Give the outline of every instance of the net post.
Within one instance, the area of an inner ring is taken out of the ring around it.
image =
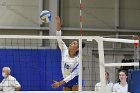
[[[100,74],[101,87],[101,91],[105,91],[106,89],[105,85],[106,87],[105,77],[105,63],[104,52],[103,39],[102,37],[98,37],[94,40],[96,40],[98,44],[98,48],[99,60]]]
[[[79,92],[82,92],[82,38],[79,38],[79,80],[78,84],[79,88],[78,86],[79,90],[78,88]],[[81,35],[81,37],[82,37],[82,36]]]
[[[139,43],[138,42],[134,42],[134,62],[139,63],[139,67],[137,66],[134,68],[137,69],[139,68],[140,70],[140,66],[139,55]],[[133,40],[139,40],[139,38],[136,34],[133,38],[135,39]]]

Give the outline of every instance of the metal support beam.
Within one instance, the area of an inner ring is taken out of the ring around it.
[[[93,32],[91,31],[104,32],[140,32],[140,30],[130,29],[108,29],[94,28],[83,28],[83,31],[89,31]],[[73,28],[63,27],[62,30],[69,31],[79,31],[79,28]]]
[[[39,5],[38,16],[38,27],[40,27],[40,17],[39,17],[41,12],[43,9],[43,0],[38,0]],[[43,46],[43,40],[39,40],[38,43],[39,41],[39,46]],[[39,32],[40,37],[41,36],[43,35],[43,31],[41,29]]]
[[[50,36],[55,36],[56,34],[56,21],[54,17],[58,15],[59,11],[59,0],[49,0],[49,9],[51,12],[53,18],[52,19],[52,20],[49,24],[50,27],[48,28],[50,28],[49,33]],[[56,44],[56,40],[50,40],[50,47],[54,49],[55,49],[57,48],[58,47],[53,45]]]
[[[49,35],[51,36],[55,36],[56,34],[56,25],[55,16],[57,16],[59,11],[58,7],[59,9],[58,5],[59,7],[59,0],[49,0],[49,9],[51,12],[53,18],[52,19],[52,20],[49,24],[50,28],[49,26],[50,30]]]
[[[115,29],[118,29],[119,27],[119,0],[115,0]]]
[[[79,92],[82,92],[82,74],[83,76],[82,71],[82,67],[83,69],[82,62],[82,38],[80,38],[79,41],[79,51],[80,49],[79,53],[80,51],[79,56],[79,82],[78,87],[79,85],[78,89],[79,87]]]
[[[117,32],[115,31],[120,32],[136,32],[140,33],[140,30],[132,29],[108,29],[94,28],[83,28],[83,31],[89,32],[87,31],[91,32],[95,32],[93,31],[100,32]],[[15,26],[0,26],[0,30],[49,30],[49,27],[21,27],[17,26],[19,27]],[[70,27],[72,28],[68,27],[61,27],[61,30],[66,31],[79,31],[79,28],[74,28]]]
[[[60,15],[61,21],[61,25],[63,25],[64,12],[64,0],[60,0]]]
[[[39,6],[38,11],[38,15],[37,13],[38,17],[38,27],[40,27],[40,17],[39,17],[41,12],[43,9],[43,0],[38,0],[38,8]]]
[[[101,91],[104,92],[105,92],[106,88],[105,85],[106,87],[105,76],[105,62],[104,53],[103,40],[100,36],[98,39],[94,39],[98,42],[98,47],[99,61],[100,73],[101,87]]]
[[[0,30],[40,30],[38,31],[43,30],[49,30],[49,27],[39,27],[41,26],[35,27],[31,27],[17,26],[0,26]]]

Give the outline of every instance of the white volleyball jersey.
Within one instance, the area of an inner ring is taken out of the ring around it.
[[[128,92],[128,85],[127,83],[124,87],[119,84],[121,83],[118,83],[114,84],[113,88],[113,92]]]
[[[69,82],[71,80],[76,76],[78,76],[78,72],[79,64],[78,65],[79,60],[79,56],[78,55],[73,58],[70,58],[69,53],[68,47],[67,47],[61,38],[59,38],[58,40],[57,38],[58,45],[61,50],[62,61],[61,64],[63,77],[65,82]],[[61,31],[57,31],[56,35],[57,33],[57,36],[61,36]]]
[[[108,82],[106,85],[106,91],[108,92],[112,92],[113,87],[113,83],[112,82]],[[95,91],[100,91],[101,89],[101,82],[100,82],[96,84],[95,87]]]

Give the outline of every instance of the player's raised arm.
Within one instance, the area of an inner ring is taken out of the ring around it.
[[[56,34],[57,36],[61,36],[61,32],[60,25],[61,24],[60,21],[60,17],[58,15],[56,18],[55,16],[57,28],[56,31],[57,29]],[[68,49],[67,48],[67,47],[61,38],[59,38],[58,40],[57,38],[58,45],[62,52],[63,52]]]
[[[56,19],[57,31],[59,31],[61,30],[60,27],[61,29],[60,24],[61,26],[60,18],[61,17],[57,16],[54,18]]]

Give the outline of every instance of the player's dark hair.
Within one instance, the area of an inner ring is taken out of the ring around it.
[[[85,46],[85,42],[82,42],[82,48],[86,47]],[[76,50],[76,55],[80,54],[79,53],[79,49],[77,52]],[[78,46],[76,47],[79,47],[79,43]]]

